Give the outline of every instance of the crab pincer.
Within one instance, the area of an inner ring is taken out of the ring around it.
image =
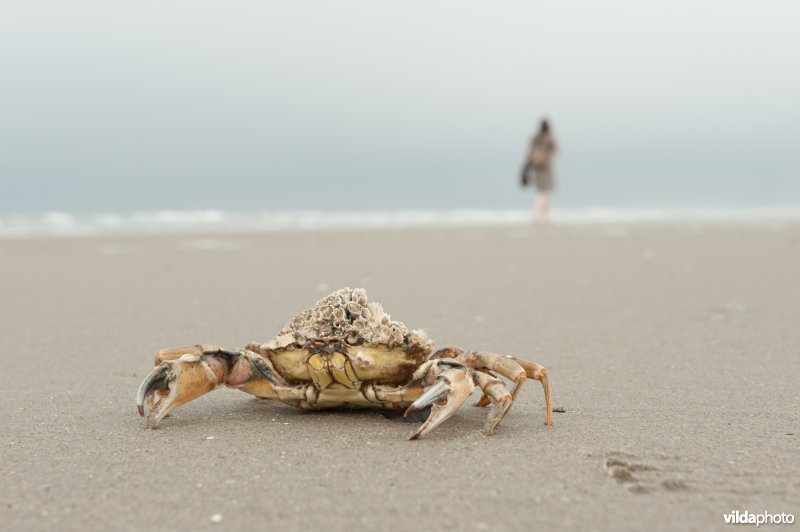
[[[408,416],[413,413],[433,405],[429,417],[408,439],[416,440],[435,428],[449,418],[459,410],[471,395],[474,389],[474,384],[470,369],[452,360],[432,360],[422,365],[415,374],[415,378],[424,378],[429,382],[433,380],[433,384],[405,410],[404,416]]]
[[[225,360],[211,354],[218,354],[222,349],[202,345],[185,348],[176,348],[159,352],[157,356],[161,361],[144,379],[137,392],[137,407],[140,415],[145,417],[145,404],[149,411],[147,415],[148,425],[154,429],[164,417],[177,407],[198,397],[214,389],[222,383],[227,370]]]

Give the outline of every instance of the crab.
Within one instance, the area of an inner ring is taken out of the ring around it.
[[[241,350],[205,344],[160,350],[155,357],[155,367],[145,378],[138,389],[137,402],[139,414],[146,417],[149,428],[156,428],[162,419],[179,406],[223,385],[241,390],[260,398],[277,400],[301,409],[316,410],[344,407],[380,409],[403,413],[405,417],[431,407],[429,417],[408,438],[413,441],[425,435],[450,417],[463,406],[477,386],[483,392],[475,406],[491,406],[482,433],[491,435],[506,415],[528,378],[542,382],[546,405],[546,425],[552,425],[552,408],[549,376],[545,367],[511,356],[488,352],[466,351],[451,345],[435,351],[433,343],[423,330],[408,330],[402,322],[393,321],[378,303],[369,302],[365,289],[342,288],[321,299],[314,307],[299,314],[280,331],[275,339],[265,344],[251,343]],[[501,377],[509,380],[513,385],[510,390]]]

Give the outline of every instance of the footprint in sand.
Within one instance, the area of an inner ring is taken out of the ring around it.
[[[604,465],[610,477],[621,485],[625,485],[630,492],[642,494],[651,493],[658,490],[679,491],[688,489],[688,485],[675,475],[675,471],[671,468],[667,458],[654,458],[643,460],[631,454],[617,451],[611,451],[606,454]]]

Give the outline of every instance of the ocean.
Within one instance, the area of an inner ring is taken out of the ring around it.
[[[294,211],[229,211],[208,209],[204,210],[165,210],[81,215],[57,211],[34,214],[0,215],[0,238],[19,238],[41,236],[65,236],[221,232],[346,229],[375,229],[500,226],[520,226],[531,224],[532,216],[530,210],[455,209],[449,210],[403,210],[328,212],[314,210]],[[778,207],[724,208],[621,208],[596,207],[552,210],[552,221],[557,225],[630,224],[721,223],[786,222],[800,221],[800,205],[790,206]]]

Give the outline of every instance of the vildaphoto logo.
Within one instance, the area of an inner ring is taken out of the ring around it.
[[[794,515],[789,513],[781,513],[771,514],[765,511],[761,513],[752,513],[748,511],[741,512],[737,510],[723,515],[726,524],[745,524],[759,526],[765,524],[792,524],[796,521]]]

